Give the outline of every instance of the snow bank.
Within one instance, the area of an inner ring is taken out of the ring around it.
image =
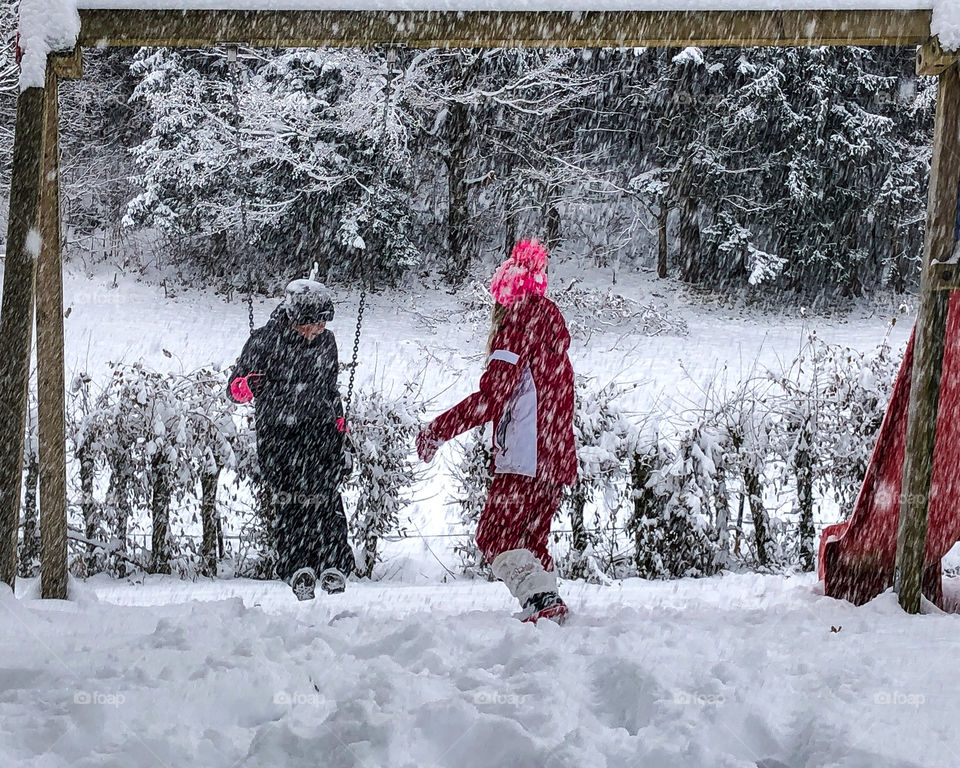
[[[955,50],[960,49],[960,0],[934,0],[931,28],[932,34],[939,36],[940,43],[946,50]]]
[[[524,625],[510,617],[511,601],[503,585],[467,581],[421,588],[352,582],[346,593],[300,605],[282,583],[148,577],[139,585],[93,578],[88,584],[100,603],[16,600],[0,585],[0,753],[3,764],[52,768],[162,765],[225,768],[432,766],[436,768],[571,768],[619,766],[658,768],[756,768],[760,766],[834,766],[846,768],[956,768],[960,737],[956,726],[960,668],[955,662],[960,616],[906,616],[889,593],[861,608],[817,594],[813,578],[729,574],[714,579],[648,583],[634,579],[608,587],[566,583],[563,590],[575,612],[567,627]]]
[[[75,0],[20,0],[20,37],[19,42],[22,55],[20,78],[20,91],[33,87],[43,87],[44,83],[47,57],[50,52],[70,50],[76,43],[80,28],[80,21]]]
[[[139,8],[163,9],[303,10],[397,10],[476,11],[598,11],[649,10],[653,11],[676,10],[858,10],[894,9],[901,10],[930,9],[936,1],[945,7],[958,0],[78,0],[78,8],[124,9]]]

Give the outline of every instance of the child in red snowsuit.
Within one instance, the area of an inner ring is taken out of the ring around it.
[[[572,367],[567,352],[571,341],[563,317],[554,303],[545,297],[547,253],[536,241],[521,241],[493,277],[491,291],[496,302],[487,367],[480,380],[479,390],[435,419],[417,437],[418,456],[428,463],[443,442],[491,420],[493,424],[494,479],[477,528],[476,541],[496,576],[503,580],[524,609],[526,621],[547,617],[561,620],[567,609],[560,597],[547,544],[551,520],[559,503],[562,487],[576,482],[577,460],[573,434],[574,384]]]

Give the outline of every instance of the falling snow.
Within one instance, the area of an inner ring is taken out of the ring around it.
[[[480,302],[429,287],[434,277],[408,242],[397,283],[369,296],[349,441],[344,442],[339,369],[360,302],[357,286],[345,286],[355,262],[327,265],[342,282],[293,281],[283,304],[258,298],[249,315],[267,327],[252,333],[236,370],[256,392],[258,411],[225,399],[225,374],[246,340],[246,308],[172,280],[152,285],[150,270],[83,262],[83,276],[67,273],[65,328],[74,402],[84,399],[92,381],[112,379],[117,398],[99,397],[97,419],[72,421],[71,484],[85,438],[113,468],[144,459],[136,473],[102,475],[86,498],[116,502],[116,477],[136,484],[137,509],[123,509],[123,532],[76,557],[73,567],[111,558],[129,535],[158,530],[162,512],[172,531],[153,540],[151,569],[171,573],[171,541],[201,525],[186,499],[213,473],[223,529],[243,539],[254,472],[272,479],[279,545],[279,575],[288,577],[303,546],[352,571],[355,544],[363,562],[345,592],[298,604],[285,583],[231,577],[239,558],[196,565],[182,548],[184,578],[105,568],[84,582],[71,579],[69,601],[38,601],[39,579],[20,578],[16,595],[0,584],[0,763],[15,765],[339,766],[770,768],[810,766],[954,768],[957,754],[957,619],[926,603],[924,617],[906,617],[888,591],[861,608],[825,597],[813,574],[795,574],[798,445],[831,452],[844,493],[855,494],[888,396],[899,348],[910,329],[872,306],[837,321],[781,309],[770,315],[644,275],[617,245],[592,268],[573,250],[551,267],[551,287],[569,317],[571,362],[577,373],[579,484],[563,500],[559,518],[567,526],[576,509],[613,529],[574,558],[558,559],[562,594],[574,612],[566,626],[520,624],[503,584],[485,582],[483,568],[453,570],[464,526],[474,526],[488,488],[489,435],[475,432],[457,499],[449,466],[416,463],[413,439],[428,417],[471,390],[483,365],[490,290],[483,284]],[[124,225],[178,216],[158,194],[173,172],[177,194],[194,185],[229,213],[232,197],[203,171],[294,164],[317,184],[311,195],[360,176],[349,163],[365,155],[384,165],[394,131],[405,138],[403,90],[381,108],[381,54],[294,52],[229,86],[209,111],[180,109],[174,97],[204,93],[204,76],[228,82],[216,68],[186,76],[181,56],[143,50],[129,70],[139,81],[132,101],[153,121],[133,150],[142,173]],[[946,49],[960,48],[960,0],[78,0],[20,0],[21,90],[43,86],[47,54],[75,46],[81,9],[619,11],[933,9],[932,29]],[[826,98],[834,84],[811,77],[809,136],[838,150],[829,160],[853,169],[888,137],[894,118]],[[796,267],[797,243],[780,251],[755,246],[756,232],[718,214],[703,232],[742,258],[745,282],[760,295]],[[744,54],[729,110],[731,133],[765,123],[787,82],[783,70],[761,75]],[[797,210],[828,206],[813,147],[805,147],[782,180]],[[735,483],[757,530],[768,511],[772,546],[757,540],[758,574],[730,542]],[[340,220],[334,247],[378,254],[384,241],[362,206]],[[673,73],[705,80],[724,72],[709,51],[687,47],[672,57]],[[646,160],[625,183],[640,201],[665,197],[664,162]],[[483,87],[436,109],[432,138],[470,98],[511,98],[512,87]],[[817,523],[835,521],[853,504],[818,487]],[[775,385],[795,393],[822,373],[833,375],[816,397],[766,401]],[[584,56],[539,69],[573,91]],[[891,171],[884,200],[891,210],[916,191]],[[330,95],[352,82],[361,93],[323,112],[319,92]],[[883,483],[873,497],[890,521],[900,497]],[[911,74],[899,91],[921,116],[927,107]],[[947,572],[944,608],[960,606],[960,579]],[[481,200],[497,174],[484,168],[468,178]],[[681,152],[722,166],[725,156],[679,144]],[[201,137],[196,156],[173,155],[193,130]],[[31,228],[25,251],[37,259],[43,237]],[[236,135],[253,125],[261,142],[246,148]],[[253,200],[289,219],[281,200]],[[237,220],[267,215],[238,204]],[[308,96],[302,84],[314,74],[323,85]],[[750,473],[765,475],[757,495],[748,486]],[[810,263],[831,260],[816,242]],[[98,537],[121,517],[89,527]],[[70,525],[89,523],[78,503]],[[774,402],[793,404],[796,411],[775,414]],[[314,142],[302,125],[334,139]],[[638,511],[644,493],[661,500]],[[648,476],[629,475],[648,458]],[[308,325],[322,337],[297,336]]]
[[[38,229],[32,227],[28,232],[26,238],[26,247],[27,253],[35,259],[39,257],[42,249],[42,237]]]

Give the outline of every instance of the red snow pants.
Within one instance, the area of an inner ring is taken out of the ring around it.
[[[492,562],[501,552],[517,549],[526,549],[532,552],[542,563],[546,570],[553,571],[553,562],[547,547],[551,521],[558,507],[563,486],[515,474],[496,474],[492,483],[486,504],[477,526],[476,541],[487,562]]]

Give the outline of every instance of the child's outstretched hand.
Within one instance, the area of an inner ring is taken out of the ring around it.
[[[429,425],[420,430],[416,438],[416,446],[418,457],[426,463],[430,463],[433,459],[442,442],[435,437],[432,432]]]

